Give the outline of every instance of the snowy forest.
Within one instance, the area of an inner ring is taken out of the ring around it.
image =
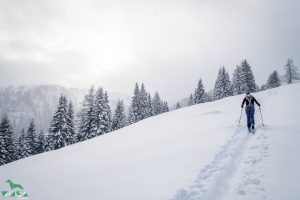
[[[22,130],[17,138],[9,118],[5,115],[1,120],[0,129],[0,166],[12,162],[19,159],[45,152],[54,150],[83,141],[114,131],[147,118],[187,106],[218,100],[223,98],[248,92],[252,93],[277,87],[284,83],[290,84],[299,80],[299,74],[297,68],[294,64],[292,59],[288,59],[284,67],[285,74],[281,75],[276,71],[271,72],[266,81],[266,83],[260,86],[256,84],[254,75],[250,65],[247,60],[242,60],[240,65],[236,66],[231,79],[225,67],[219,69],[213,90],[207,91],[205,88],[201,78],[199,80],[194,90],[187,99],[187,103],[177,102],[174,108],[170,108],[167,102],[163,100],[157,91],[153,96],[146,90],[145,85],[136,83],[134,87],[131,103],[128,109],[125,108],[123,100],[119,100],[114,111],[110,109],[108,93],[102,87],[96,88],[92,86],[89,91],[85,96],[79,113],[75,113],[73,102],[65,96],[61,95],[58,100],[58,106],[53,116],[48,130],[37,130],[34,118],[30,121],[29,125]]]

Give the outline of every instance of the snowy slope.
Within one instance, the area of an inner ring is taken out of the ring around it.
[[[31,199],[44,200],[60,199],[64,200],[89,199],[117,200],[122,199],[130,200],[205,199],[268,199],[272,200],[293,199],[300,199],[300,195],[298,191],[300,176],[300,135],[299,120],[296,116],[300,114],[299,98],[300,84],[295,84],[255,94],[257,100],[261,102],[266,126],[261,126],[259,112],[256,112],[257,131],[255,135],[249,135],[245,129],[245,117],[243,112],[242,127],[237,126],[240,110],[240,106],[243,96],[236,96],[205,104],[197,105],[177,110],[147,119],[117,131],[62,149],[23,159],[0,167],[0,189],[8,187],[3,182],[8,179],[22,184]]]

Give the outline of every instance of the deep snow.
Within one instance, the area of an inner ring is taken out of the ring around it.
[[[227,98],[214,102],[187,107],[147,119],[117,131],[74,145],[62,149],[23,159],[0,167],[0,190],[7,189],[4,181],[9,179],[22,184],[31,199],[44,200],[60,199],[64,200],[89,199],[117,200],[122,199],[133,200],[202,199],[218,200],[247,199],[293,200],[300,199],[300,194],[298,190],[300,182],[300,138],[299,117],[300,111],[299,100],[300,83],[254,94],[256,98],[262,105],[263,116],[266,126],[262,126],[258,108],[256,111],[256,118],[257,130],[255,135],[248,135],[245,126],[245,115],[243,111],[242,127],[237,126],[243,95]]]

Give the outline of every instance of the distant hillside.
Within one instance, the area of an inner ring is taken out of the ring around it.
[[[87,89],[83,89],[67,88],[62,86],[54,85],[35,85],[31,86],[20,86],[16,87],[12,86],[4,88],[0,88],[0,114],[1,118],[6,113],[12,122],[14,127],[14,131],[18,134],[23,128],[27,128],[29,122],[31,118],[35,119],[37,126],[37,132],[41,129],[47,131],[49,127],[50,122],[54,112],[57,106],[59,96],[62,94],[67,96],[68,98],[72,100],[74,104],[75,112],[78,112],[81,107],[81,103],[84,97],[88,91]],[[113,112],[118,99],[123,99],[126,106],[128,106],[130,102],[130,97],[125,95],[114,93],[109,93],[109,98],[111,107]]]

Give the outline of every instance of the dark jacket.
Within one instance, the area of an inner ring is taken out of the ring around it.
[[[259,106],[260,106],[260,102],[259,104],[258,102],[252,95],[248,98],[249,97],[245,97],[242,103],[241,107],[243,107],[246,102],[246,106],[249,106],[250,101],[252,103],[250,105],[254,106],[254,102]]]

